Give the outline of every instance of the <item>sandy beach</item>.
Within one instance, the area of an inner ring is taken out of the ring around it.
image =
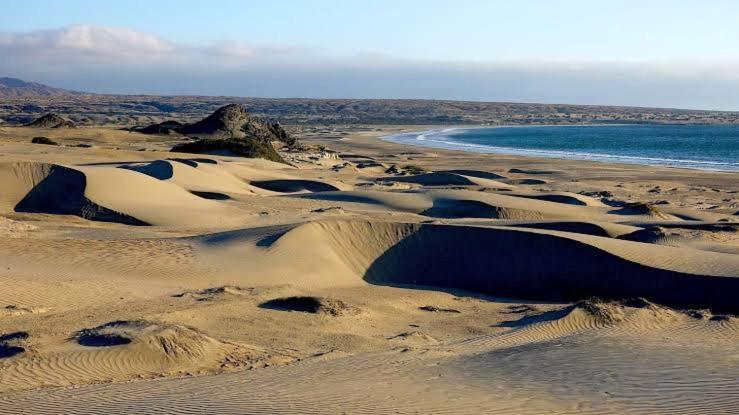
[[[734,173],[471,153],[393,144],[379,138],[400,131],[424,130],[426,126],[288,127],[303,148],[279,153],[289,164],[237,157],[169,152],[178,137],[100,128],[38,128],[1,126],[0,141],[0,413],[276,413],[531,414],[536,413],[629,414],[734,413],[739,405],[739,176]],[[62,145],[31,144],[40,135]]]

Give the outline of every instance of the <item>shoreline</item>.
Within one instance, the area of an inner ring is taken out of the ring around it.
[[[597,181],[597,187],[607,183],[609,188],[614,184],[622,183],[639,184],[646,186],[665,181],[683,186],[721,189],[721,193],[728,192],[732,194],[739,193],[739,183],[736,172],[623,163],[613,162],[598,162],[586,160],[550,158],[532,156],[469,152],[455,149],[434,148],[387,141],[382,139],[383,136],[432,129],[437,126],[421,124],[417,125],[387,125],[373,126],[369,131],[361,127],[338,129],[333,135],[319,134],[302,136],[300,140],[307,144],[316,144],[339,153],[360,154],[370,156],[377,161],[388,165],[404,163],[423,166],[428,170],[438,170],[457,169],[473,167],[500,173],[506,172],[511,168],[558,171],[558,180],[567,180],[573,184],[579,183],[578,188],[582,187],[588,190],[588,182]],[[655,201],[659,200],[659,194],[646,193],[655,197]],[[337,137],[340,131],[342,138]]]
[[[714,172],[739,173],[739,165],[734,169],[726,168],[697,166],[702,164],[713,165],[724,165],[735,166],[732,162],[708,161],[668,158],[646,157],[561,150],[550,150],[490,145],[455,141],[448,136],[439,135],[437,140],[427,140],[427,135],[463,130],[503,128],[560,127],[591,127],[640,126],[644,124],[579,124],[577,125],[522,125],[480,126],[453,126],[420,130],[404,131],[379,137],[383,141],[415,147],[456,151],[478,154],[489,154],[552,159],[585,161],[609,164],[623,164]]]

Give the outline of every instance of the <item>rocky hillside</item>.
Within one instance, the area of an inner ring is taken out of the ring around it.
[[[63,89],[51,87],[40,83],[24,81],[16,78],[2,77],[0,79],[0,97],[29,98],[64,96],[78,95],[82,93],[74,91],[70,91]]]
[[[157,124],[152,127],[157,134],[175,132],[177,122],[208,131],[212,122],[202,119],[230,102],[249,108],[250,117],[261,117],[292,125],[306,124],[323,125],[329,124],[344,125],[366,124],[515,125],[546,124],[564,125],[602,123],[679,123],[702,124],[739,124],[739,112],[585,105],[550,104],[399,99],[380,100],[372,99],[253,98],[192,96],[114,95],[78,93],[11,78],[0,78],[0,117],[7,125],[20,125],[28,123],[45,113],[59,113],[81,126],[125,126]],[[235,110],[236,118],[246,118]],[[166,120],[177,120],[176,122],[161,123]]]
[[[253,116],[242,106],[238,104],[230,104],[217,109],[214,113],[199,121],[189,124],[183,124],[173,121],[167,121],[138,129],[139,132],[151,134],[179,134],[191,136],[230,139],[252,139],[267,145],[273,142],[280,142],[288,146],[296,145],[296,140],[287,133],[279,123],[270,122],[262,118]]]

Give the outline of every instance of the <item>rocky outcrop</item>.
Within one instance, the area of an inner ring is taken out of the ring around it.
[[[50,113],[43,116],[24,126],[30,127],[41,128],[74,128],[75,124],[71,121],[64,118],[54,113]]]
[[[282,163],[286,163],[284,159],[280,156],[271,144],[251,139],[245,139],[227,138],[223,139],[213,138],[205,138],[194,141],[178,144],[171,148],[171,152],[218,155],[253,158],[262,158],[268,160]]]
[[[212,114],[200,121],[190,124],[181,124],[171,121],[142,128],[136,131],[149,134],[169,134],[173,132],[185,135],[221,139],[254,140],[264,144],[270,144],[275,141],[291,147],[296,144],[296,140],[287,133],[279,123],[274,123],[252,115],[242,106],[237,104],[231,104],[220,108]]]

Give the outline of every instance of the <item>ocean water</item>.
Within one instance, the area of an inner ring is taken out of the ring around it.
[[[460,128],[452,128],[406,133],[383,137],[387,141],[405,144],[486,153],[599,161],[606,162],[627,163],[725,171],[739,171],[739,125],[579,125],[575,126],[527,126]]]

